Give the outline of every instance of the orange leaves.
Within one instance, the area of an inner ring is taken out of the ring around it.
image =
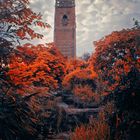
[[[8,72],[8,76],[9,75],[11,80],[13,81],[16,86],[24,85],[23,86],[31,85],[31,81],[29,79],[31,75],[32,77],[32,72],[28,71],[31,69],[28,67],[28,65],[21,63],[16,63],[18,62],[11,64],[9,65],[10,71]]]
[[[137,59],[136,68],[137,66],[139,73],[140,71],[140,58]]]
[[[57,56],[50,53],[50,48],[47,48],[40,45],[39,47],[37,46],[32,46],[29,44],[28,44],[23,47],[18,47],[19,52],[22,54],[21,57],[21,61],[18,61],[20,57],[20,55],[14,57],[9,65],[10,70],[9,70],[8,74],[10,77],[12,85],[13,84],[17,87],[25,90],[26,89],[27,89],[29,93],[30,86],[33,91],[35,91],[33,89],[37,88],[41,89],[43,88],[46,90],[53,90],[58,88],[58,84],[61,80],[64,74],[64,60],[61,60],[64,58],[58,53],[57,52],[54,54],[59,54]],[[29,57],[32,57],[30,61]],[[53,50],[56,51],[57,51],[57,49]],[[24,54],[21,53],[24,52]],[[25,58],[24,56],[25,53]]]
[[[84,125],[84,124],[79,127],[76,127],[75,132],[72,134],[71,139],[72,140],[109,140],[110,138],[110,130],[109,126],[104,119],[105,118],[105,114],[102,112],[100,112],[98,118],[99,119],[95,119],[91,118],[90,121],[91,122],[87,125]]]
[[[124,67],[124,71],[126,74],[130,72],[131,70],[131,66],[129,64],[125,64]]]
[[[19,43],[20,39],[23,40],[29,39],[33,39],[37,38],[38,39],[42,39],[43,37],[42,33],[38,33],[34,28],[33,30],[33,25],[35,25],[39,27],[48,28],[50,28],[50,26],[49,24],[42,21],[42,17],[41,15],[34,12],[32,10],[28,5],[29,5],[29,1],[27,0],[14,0],[16,1],[10,0],[5,0],[0,3],[1,14],[1,18],[0,19],[4,26],[3,26],[2,30],[4,30],[1,32],[6,32],[7,38],[11,37],[12,42],[14,38],[14,41]],[[18,35],[18,39],[17,37]]]
[[[77,69],[71,72],[64,77],[63,81],[63,85],[66,89],[70,90],[72,85],[75,85],[79,83],[79,81],[83,81],[88,79],[91,80],[94,78],[92,77],[91,76],[91,71],[86,69],[82,69],[82,70],[78,68]]]
[[[140,57],[139,53],[138,55],[139,50],[138,46],[140,45],[139,42],[138,38],[140,38],[140,29],[126,29],[128,30],[117,31],[119,32],[114,32],[103,39],[100,40],[95,43],[96,47],[96,52],[95,52],[93,57],[89,60],[91,61],[90,63],[94,65],[95,71],[98,73],[99,77],[99,81],[103,87],[101,93],[108,91],[109,94],[117,89],[124,89],[128,87],[129,87],[131,77],[128,75],[133,72],[134,68],[135,70],[139,70],[139,66],[138,59]]]
[[[29,4],[29,0],[21,0],[24,2],[22,3]]]
[[[66,65],[66,72],[69,73],[73,71],[75,71],[73,70],[80,68],[78,69],[86,68],[88,65],[86,62],[79,59],[73,59],[75,60],[72,59],[68,61]]]
[[[41,39],[43,38],[43,35],[36,33],[35,32],[34,30],[33,30],[27,26],[23,27],[25,28],[24,32],[28,33],[28,34],[31,38],[32,39],[36,38]]]
[[[81,98],[79,99],[86,100],[90,100],[95,99],[95,90],[96,86],[95,84],[95,80],[97,77],[97,75],[94,70],[93,67],[86,62],[81,60],[71,60],[67,62],[66,67],[66,74],[63,80],[62,84],[65,90],[71,91],[77,96]]]
[[[97,98],[98,94],[97,97],[95,93],[94,93],[92,88],[90,87],[92,86],[86,85],[81,86],[83,85],[76,85],[73,90],[73,92],[76,96],[80,97],[81,100],[86,100],[91,101],[92,99],[92,102],[95,98],[94,99],[95,95]]]
[[[16,31],[17,36],[19,36],[22,40],[25,36],[25,31],[22,29],[20,29]]]
[[[51,26],[47,23],[45,23],[41,21],[37,21],[36,20],[35,25],[46,28],[50,28]]]
[[[71,83],[72,82],[76,82],[77,80],[77,83],[79,79],[80,81],[89,80],[94,80],[97,76],[97,74],[93,71],[87,68],[85,69],[81,69],[77,68],[77,69],[73,71],[66,75],[63,81],[63,83],[66,87],[66,85]]]

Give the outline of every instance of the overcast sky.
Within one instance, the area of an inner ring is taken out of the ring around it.
[[[140,0],[76,0],[76,10],[77,30],[77,37],[76,35],[77,41],[77,56],[81,56],[82,54],[86,52],[90,52],[94,51],[93,42],[112,32],[116,30],[120,30],[124,28],[131,28],[133,25],[133,18],[140,20]],[[36,43],[52,42],[53,41],[54,21],[54,14],[55,0],[31,0],[31,7],[37,12],[41,12],[43,16],[43,19],[52,26],[52,28],[47,30],[41,30],[45,36],[45,38],[41,41]]]

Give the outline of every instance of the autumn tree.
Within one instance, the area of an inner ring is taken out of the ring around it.
[[[113,92],[117,90],[117,91],[126,89],[132,87],[138,88],[136,83],[134,82],[138,82],[137,80],[133,80],[133,79],[138,77],[139,73],[140,66],[139,53],[140,52],[139,48],[140,38],[139,33],[140,35],[140,30],[138,29],[129,29],[127,30],[123,30],[119,32],[114,32],[110,35],[106,36],[105,38],[95,42],[96,50],[92,58],[94,65],[94,66],[96,70],[99,75],[99,79],[101,84],[104,85],[100,92],[106,93],[108,94]],[[130,74],[133,75],[134,73],[134,76],[129,76]]]
[[[42,18],[41,14],[38,14],[32,11],[29,7],[29,0],[7,0],[3,1],[0,1],[0,72],[1,78],[4,77],[6,78],[5,73],[9,68],[8,69],[8,65],[10,62],[11,58],[10,58],[14,53],[18,53],[19,54],[18,50],[16,48],[18,42],[18,45],[21,41],[22,40],[28,40],[36,38],[40,38],[40,40],[43,36],[43,35],[36,33],[32,28],[33,24],[35,26],[45,27],[43,28],[49,28],[50,26],[46,23],[42,22]],[[7,79],[2,79],[5,80]]]
[[[24,92],[30,92],[30,88],[32,89],[31,91],[32,93],[34,89],[36,92],[37,88],[41,93],[41,89],[45,92],[50,91],[48,90],[53,90],[57,89],[60,85],[65,71],[64,66],[65,68],[65,62],[63,57],[57,49],[52,46],[46,46],[42,45],[34,46],[27,44],[17,49],[20,53],[21,54],[19,55],[14,56],[12,61],[9,65],[9,69],[8,76],[10,77],[10,81],[15,87],[21,89],[19,90],[24,89]],[[23,53],[27,54],[25,55],[20,55]]]
[[[6,0],[4,1],[0,1],[0,27],[1,25],[0,32],[0,73],[3,74],[5,73],[5,68],[7,71],[7,67],[9,69],[7,65],[9,64],[11,59],[10,57],[13,57],[14,54],[16,54],[20,55],[19,49],[18,51],[16,47],[23,40],[28,40],[28,41],[35,38],[42,39],[43,37],[44,36],[38,33],[34,30],[32,28],[33,26],[37,26],[45,28],[49,28],[51,26],[48,24],[43,22],[42,19],[42,15],[34,12],[29,6],[30,2],[29,0]]]
[[[5,38],[7,41],[12,42],[16,40],[17,41],[26,39],[41,38],[44,36],[42,35],[37,33],[33,30],[31,25],[39,26],[42,27],[47,28],[51,26],[46,23],[42,22],[42,17],[40,13],[38,14],[32,11],[29,7],[29,0],[4,0],[6,1],[1,1],[0,4],[1,14],[0,19],[1,31],[0,29],[1,34],[1,38]]]
[[[112,125],[115,124],[114,128],[116,133],[113,135],[115,135],[113,139],[132,139],[132,137],[137,140],[139,126],[138,128],[139,113],[137,112],[140,112],[139,104],[140,94],[139,96],[140,87],[139,89],[140,79],[140,47],[139,49],[140,43],[140,29],[138,28],[134,28],[125,30],[119,31],[117,31],[96,42],[95,41],[96,50],[91,59],[91,60],[98,75],[98,92],[99,92],[103,95],[110,95],[107,97],[112,97],[113,100],[115,100],[115,104],[117,108],[117,112],[115,113],[116,123],[112,121]],[[113,130],[113,126],[112,129],[110,130]]]
[[[96,88],[95,79],[97,75],[94,70],[90,68],[88,62],[87,62],[83,60],[78,59],[76,60],[71,60],[67,62],[66,67],[66,73],[62,83],[63,83],[63,85],[64,89],[75,94],[77,96],[84,100],[88,100],[88,99],[92,100],[92,98],[94,98]]]
[[[48,98],[53,95],[49,92],[55,90],[59,88],[65,72],[65,59],[55,47],[51,44],[34,46],[30,44],[27,44],[22,46],[18,46],[17,49],[18,53],[13,54],[10,61],[8,65],[8,69],[5,73],[3,81],[1,74],[0,81],[0,131],[0,138],[7,140],[16,138],[19,139],[37,139],[38,135],[42,132],[42,128],[49,131],[49,122],[52,112],[51,112],[53,107],[48,105],[49,103]],[[48,135],[46,131],[44,135]],[[6,79],[4,78],[6,74]],[[45,123],[45,128],[43,127]]]
[[[4,1],[0,1],[0,28],[0,48],[1,52],[0,57],[0,61],[4,61],[1,63],[8,63],[7,62],[7,61],[5,62],[6,58],[8,59],[9,55],[14,51],[17,45],[18,42],[18,45],[21,41],[22,40],[28,40],[36,38],[42,39],[43,37],[43,36],[32,29],[32,26],[37,26],[45,28],[49,28],[50,26],[49,24],[42,22],[42,17],[40,13],[38,14],[32,11],[29,6],[29,0],[6,0]],[[3,55],[5,55],[5,58],[3,58]]]
[[[83,69],[87,67],[88,65],[88,63],[83,60],[79,59],[71,59],[67,61],[66,64],[66,74],[68,74],[73,71],[77,69]]]
[[[83,70],[79,69],[77,69],[72,72],[66,75],[63,81],[63,85],[64,85],[66,89],[72,90],[76,84],[83,84],[81,85],[88,84],[93,84],[92,81],[96,76],[96,73],[91,71],[90,69],[81,69]]]
[[[44,74],[45,70],[49,70],[49,66],[45,65],[42,61],[40,62],[41,57],[43,54],[38,59],[38,54],[34,60],[31,54],[31,57],[28,51],[27,56],[24,52],[25,48],[21,52],[21,47],[17,47],[17,45],[21,45],[22,40],[29,41],[35,38],[42,39],[44,36],[36,32],[32,27],[37,26],[45,28],[49,28],[51,26],[46,23],[42,22],[42,17],[40,13],[38,14],[34,12],[30,9],[28,0],[2,0],[0,3],[0,109],[0,139],[10,140],[15,139],[33,139],[37,138],[37,134],[36,126],[38,121],[36,117],[38,112],[36,112],[35,108],[31,108],[31,102],[29,101],[31,97],[36,95],[40,91],[41,93],[41,86],[45,87],[48,91],[49,87],[47,83],[49,80],[53,87],[57,85],[55,80],[51,76],[49,77]],[[20,93],[26,93],[32,93],[34,94],[21,96]],[[50,56],[48,59],[54,60],[49,52],[45,54]],[[38,104],[35,102],[33,102],[34,107],[38,108]],[[48,78],[46,81],[43,79],[47,77]],[[34,85],[38,86],[35,90]],[[29,66],[30,61],[33,63]],[[41,84],[37,84],[40,80]],[[31,74],[36,74],[35,77]],[[38,49],[34,49],[34,55],[35,51]],[[30,73],[30,69],[32,72],[34,73]],[[35,81],[33,77],[37,79]],[[29,79],[29,81],[25,81]],[[41,104],[41,102],[38,103]]]

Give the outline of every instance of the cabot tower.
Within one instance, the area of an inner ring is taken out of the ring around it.
[[[60,51],[63,55],[69,58],[75,58],[76,56],[76,32],[75,9],[75,0],[56,0],[55,7],[55,16],[54,33],[54,41],[56,46]]]

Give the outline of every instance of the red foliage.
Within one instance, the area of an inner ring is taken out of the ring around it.
[[[82,60],[78,59],[70,59],[72,60],[68,60],[66,64],[66,72],[67,74],[77,69],[82,69],[87,67],[88,65],[88,63]]]
[[[95,79],[97,76],[97,75],[92,67],[90,67],[88,63],[84,61],[80,60],[71,60],[67,62],[66,73],[66,74],[63,80],[63,83],[62,83],[65,90],[72,91],[75,95],[80,97],[81,99],[85,100],[92,99],[91,97],[95,98],[95,87],[96,87],[95,83]]]
[[[31,25],[33,25],[45,28],[50,28],[50,25],[46,23],[42,22],[42,17],[41,15],[34,12],[29,8],[29,0],[6,0],[0,2],[1,15],[0,19],[0,23],[4,25],[1,31],[2,31],[2,33],[6,32],[7,38],[14,39],[23,39],[21,40],[28,39],[38,38],[40,39],[44,36],[42,35],[37,33],[33,30]]]
[[[95,68],[95,70],[99,76],[100,88],[100,92],[106,94],[108,94],[118,89],[122,90],[123,89],[130,86],[131,81],[128,77],[130,73],[137,73],[140,69],[140,65],[139,61],[140,53],[139,47],[140,41],[140,29],[130,29],[126,30],[123,30],[118,32],[114,32],[103,39],[102,39],[97,42],[95,42],[96,50],[96,51],[93,55],[90,61]]]
[[[11,83],[17,87],[21,89],[24,89],[25,92],[33,92],[34,90],[41,89],[45,90],[45,91],[57,89],[58,87],[58,85],[62,79],[63,76],[65,72],[64,66],[65,67],[63,55],[62,57],[61,55],[56,48],[52,47],[46,48],[48,47],[42,46],[44,45],[32,46],[28,47],[28,45],[26,45],[22,47],[18,47],[18,49],[20,53],[20,55],[18,55],[14,56],[10,64],[9,65],[9,70],[8,74],[10,77]],[[25,53],[27,55],[25,55],[21,53]],[[33,89],[30,91],[28,90]]]
[[[95,80],[93,79],[97,77],[95,76],[97,76],[95,72],[90,70],[91,69],[86,68],[88,69],[81,69],[77,68],[77,69],[68,74],[64,77],[63,84],[66,89],[70,90],[71,89],[72,90],[75,85],[76,87],[76,84],[81,84],[82,81]]]
[[[100,95],[96,93],[95,94],[95,90],[94,92],[91,86],[92,85],[88,85],[84,84],[86,85],[82,85],[78,84],[80,85],[75,85],[74,89],[73,90],[73,94],[74,92],[75,96],[78,96],[81,100],[86,101],[96,101],[96,103],[99,101],[100,97]]]
[[[71,139],[72,140],[110,140],[110,130],[108,125],[105,121],[105,116],[103,112],[100,112],[98,119],[90,119],[90,123],[87,125],[81,125],[81,126],[76,128],[74,133],[72,134]]]

